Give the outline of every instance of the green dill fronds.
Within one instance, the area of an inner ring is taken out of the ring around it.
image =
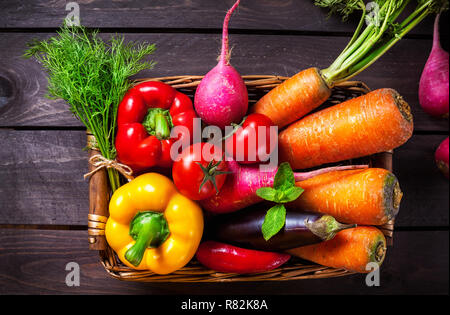
[[[125,42],[122,36],[112,36],[108,43],[101,39],[97,30],[89,30],[82,26],[71,26],[63,25],[59,30],[56,35],[46,40],[30,42],[24,56],[28,58],[33,57],[40,63],[47,73],[48,77],[48,97],[54,99],[62,99],[66,101],[71,112],[92,132],[96,139],[102,155],[109,159],[114,159],[116,154],[114,145],[117,113],[117,108],[125,93],[131,86],[130,77],[145,69],[151,69],[155,63],[151,61],[144,61],[145,57],[153,53],[155,49],[155,45],[146,43]],[[116,182],[111,182],[113,190],[118,187]],[[118,181],[118,178],[109,177],[111,181]]]

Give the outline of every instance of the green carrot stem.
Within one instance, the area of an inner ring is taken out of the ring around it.
[[[345,70],[352,65],[355,61],[356,60],[358,60],[363,56],[374,46],[384,33],[387,28],[388,20],[388,18],[385,18],[382,25],[380,29],[372,32],[367,41],[366,41],[347,59],[342,65],[342,70]],[[389,2],[388,12],[385,14],[388,16],[390,15],[392,2]]]
[[[353,53],[355,52],[366,39],[366,38],[370,38],[375,30],[374,29],[373,25],[366,27],[366,29],[357,41],[348,49],[347,53],[341,56],[337,62],[330,67],[322,71],[324,75],[325,79],[329,85],[329,86],[333,86],[336,82],[336,77],[347,69],[342,67],[343,62]]]
[[[345,81],[355,76],[365,69],[377,60],[419,23],[429,14],[440,12],[448,7],[448,1],[439,2],[435,0],[422,1],[409,16],[400,23],[396,23],[396,21],[411,0],[405,0],[400,3],[394,0],[387,0],[380,9],[375,18],[380,18],[381,24],[374,22],[370,24],[361,32],[362,25],[361,20],[354,35],[347,46],[334,62],[326,69],[322,70],[323,77],[329,86],[333,86],[337,83]],[[362,17],[367,17],[365,9]]]
[[[357,40],[360,33],[365,23],[366,12],[366,8],[364,4],[362,3],[360,3],[360,7],[363,12],[360,20],[356,30],[351,39],[345,48],[344,47],[343,53],[345,53],[350,46]]]
[[[360,46],[365,39],[369,36],[373,29],[373,25],[367,27],[357,40],[354,41],[353,44],[348,47],[335,61],[330,67],[324,70],[324,73],[327,73],[329,78],[331,82],[327,82],[331,84],[332,84],[332,78],[340,68],[343,62]]]
[[[365,42],[368,37],[370,39],[374,32],[376,26],[374,23],[370,23],[366,28],[362,34],[356,39],[352,38],[350,42],[354,43],[349,44],[330,67],[325,71],[330,79],[334,77],[341,72],[347,70],[342,68],[342,64],[358,50]],[[391,4],[393,2],[389,1],[390,2],[385,3],[378,14],[382,14],[386,10],[386,6]],[[365,23],[367,13],[364,6],[364,9],[362,19]],[[358,33],[358,29],[355,33],[356,34]],[[332,83],[333,82],[327,82]]]
[[[410,15],[404,20],[400,23],[400,27],[403,28],[409,24],[413,19],[415,19],[418,14],[428,7],[429,3],[429,1],[418,8]]]
[[[338,80],[335,83],[343,82],[357,75],[367,68],[377,60],[383,55],[402,38],[412,29],[424,19],[428,16],[428,12],[425,11],[420,15],[413,21],[400,33],[395,37],[394,37],[379,47],[370,54],[349,69],[349,75]]]

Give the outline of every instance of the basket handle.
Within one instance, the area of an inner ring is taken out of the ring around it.
[[[89,181],[89,203],[88,226],[88,232],[89,250],[106,250],[107,246],[105,231],[106,222],[109,215],[108,209],[110,193],[107,175],[105,168],[102,168],[90,176]],[[92,144],[95,143],[95,137],[87,130],[87,141],[89,149],[89,158],[100,153]],[[96,168],[89,163],[89,172]]]

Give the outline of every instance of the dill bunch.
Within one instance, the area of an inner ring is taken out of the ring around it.
[[[47,73],[48,77],[48,91],[46,96],[51,99],[62,99],[66,101],[70,110],[92,133],[95,137],[100,151],[106,159],[114,159],[116,155],[114,144],[118,105],[126,92],[132,85],[128,78],[145,69],[149,69],[154,66],[154,62],[143,61],[146,56],[153,53],[155,49],[154,44],[130,42],[125,43],[123,37],[116,35],[111,37],[108,43],[104,41],[98,36],[98,30],[88,30],[82,26],[71,26],[63,25],[54,37],[41,41],[31,41],[23,57],[29,58],[33,57],[40,63]],[[107,169],[112,191],[115,191],[120,185],[118,172],[113,169]]]

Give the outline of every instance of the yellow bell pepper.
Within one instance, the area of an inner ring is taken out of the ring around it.
[[[168,274],[181,268],[187,264],[195,254],[202,236],[204,223],[202,210],[196,203],[179,193],[170,179],[158,173],[148,173],[139,176],[115,191],[110,201],[109,208],[110,216],[106,224],[105,233],[107,241],[123,263],[132,268],[139,270],[150,270],[158,274]]]

